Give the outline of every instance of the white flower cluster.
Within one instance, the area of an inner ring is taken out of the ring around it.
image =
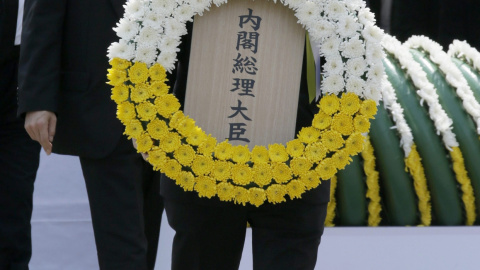
[[[378,101],[381,97],[381,84],[384,73],[382,61],[384,55],[380,44],[384,34],[382,30],[376,26],[374,16],[365,5],[363,0],[279,0],[282,4],[294,10],[299,23],[303,25],[310,35],[311,39],[321,45],[317,48],[321,56],[325,56],[326,62],[324,67],[322,83],[322,92],[338,94],[343,91],[353,92],[361,97]],[[160,63],[168,72],[174,69],[181,36],[187,33],[185,23],[192,20],[194,15],[202,15],[213,3],[217,6],[224,4],[227,0],[129,0],[125,6],[125,15],[114,29],[120,38],[119,42],[115,42],[109,48],[107,56],[111,59],[116,57],[132,61],[141,61],[150,66],[155,63]]]
[[[443,142],[448,150],[452,150],[452,147],[457,147],[459,145],[455,135],[452,131],[453,121],[445,112],[440,104],[438,95],[434,86],[427,78],[426,74],[421,67],[413,58],[407,47],[404,46],[395,38],[387,34],[382,43],[386,51],[394,56],[411,79],[417,90],[417,94],[420,95],[422,107],[425,100],[427,102],[428,106],[429,115],[433,122],[438,133],[442,135]]]
[[[470,46],[467,42],[464,41],[454,40],[452,44],[449,45],[448,55],[451,57],[454,57],[465,60],[470,65],[479,72],[480,72],[480,52],[476,49],[475,48]]]
[[[452,61],[450,57],[443,51],[440,45],[427,37],[423,36],[414,36],[406,41],[405,45],[412,48],[418,48],[423,50],[428,54],[431,61],[438,65],[439,69],[443,72],[448,83],[455,88],[458,96],[462,101],[463,107],[476,123],[477,127],[477,134],[480,134],[480,105],[475,98],[473,93],[466,80],[462,75],[461,72]]]
[[[400,136],[400,145],[403,149],[406,157],[408,157],[410,153],[413,143],[413,135],[410,127],[404,117],[403,109],[399,103],[398,103],[396,94],[394,88],[388,80],[386,75],[382,85],[382,99],[384,103],[385,109],[389,110],[396,125],[391,128],[397,130]]]

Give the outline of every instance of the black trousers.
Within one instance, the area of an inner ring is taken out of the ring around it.
[[[24,128],[24,120],[16,117],[17,103],[17,97],[16,93],[17,79],[18,57],[16,56],[1,64],[0,71],[0,270],[27,270],[32,252],[30,219],[32,215],[32,206],[34,183],[39,162],[40,145],[29,137]]]
[[[159,184],[160,174],[152,169],[133,148],[131,141],[123,137],[113,153],[102,159],[95,159],[80,157],[81,166],[85,178],[91,213],[100,269],[105,270],[139,270],[154,269],[157,252],[161,219],[163,211],[163,204],[160,194],[160,188]]]
[[[239,268],[240,261],[244,244],[247,221],[251,225],[252,233],[253,259],[253,270],[313,270],[316,264],[318,248],[324,228],[324,222],[326,215],[327,203],[311,203],[304,200],[294,200],[274,205],[268,203],[259,207],[251,206],[241,206],[230,203],[201,203],[206,199],[199,199],[197,203],[179,200],[165,199],[165,207],[169,224],[176,232],[173,243],[172,258],[172,270],[234,270]]]

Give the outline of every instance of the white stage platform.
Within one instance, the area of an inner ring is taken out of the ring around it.
[[[375,270],[379,269],[386,270],[475,270],[480,269],[480,226],[474,227],[384,227],[378,228],[358,227],[326,228],[319,251],[316,269],[339,270]],[[84,182],[77,158],[73,157],[53,155],[47,157],[42,152],[41,163],[35,187],[34,210],[32,222],[33,246],[33,257],[30,265],[32,270],[91,270],[98,269],[93,233]],[[174,233],[168,225],[164,216],[161,232],[156,270],[170,270],[171,243]],[[251,234],[248,232],[240,270],[251,270]]]

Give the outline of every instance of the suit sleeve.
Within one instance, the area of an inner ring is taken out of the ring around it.
[[[59,98],[62,43],[63,28],[66,9],[67,0],[25,0],[21,50],[19,64],[18,115],[23,115],[27,112],[32,111],[45,110],[56,112]]]

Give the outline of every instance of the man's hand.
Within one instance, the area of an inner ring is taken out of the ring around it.
[[[47,111],[35,111],[26,113],[25,124],[25,128],[30,137],[34,140],[39,142],[43,148],[47,155],[50,155],[52,150],[52,142],[54,138],[56,128],[56,124],[57,120],[56,116],[53,112]]]
[[[148,157],[148,154],[144,153],[141,153],[142,156],[145,161],[147,161]],[[135,149],[137,149],[137,144],[136,139],[132,139],[132,142]]]

